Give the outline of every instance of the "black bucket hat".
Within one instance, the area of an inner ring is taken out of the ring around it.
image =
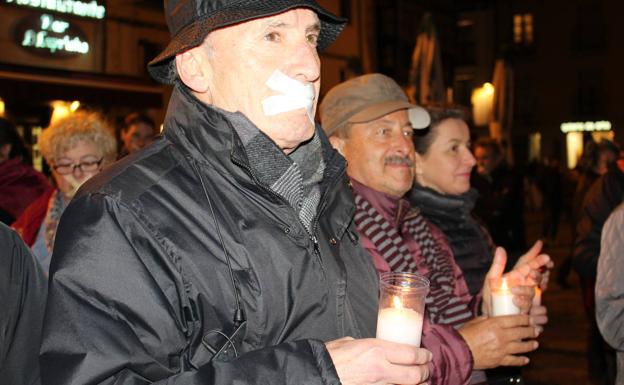
[[[296,8],[308,8],[316,12],[321,22],[321,29],[318,41],[318,49],[322,50],[328,46],[335,40],[342,30],[346,20],[336,16],[321,7],[313,0],[165,0],[164,4],[166,21],[172,38],[167,47],[154,59],[148,65],[148,70],[151,76],[158,81],[165,84],[172,83],[171,74],[171,68],[172,60],[177,54],[201,44],[210,31],[248,21],[281,13]]]

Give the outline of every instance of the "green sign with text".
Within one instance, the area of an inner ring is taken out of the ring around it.
[[[106,9],[96,1],[55,0],[4,0],[6,4],[21,6],[39,9],[43,11],[50,11],[88,18],[101,19],[105,18]]]

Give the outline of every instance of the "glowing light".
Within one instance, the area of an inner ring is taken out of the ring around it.
[[[569,169],[575,168],[582,153],[583,149],[583,136],[582,132],[570,132],[566,134],[567,165]]]
[[[53,108],[52,117],[51,115],[50,124],[52,124],[62,118],[66,117],[72,113],[70,107],[70,103],[65,101],[53,101],[51,104]]]
[[[71,112],[75,112],[80,106],[80,102],[76,100],[77,101],[74,101],[70,104],[69,109]]]
[[[5,0],[5,3],[34,8],[78,16],[89,18],[103,19],[106,13],[105,7],[96,1],[89,1],[91,2],[72,0]]]
[[[392,299],[393,305],[393,307],[397,309],[402,309],[403,307],[401,300],[398,296],[393,296],[393,301]]]
[[[483,86],[475,89],[472,94],[471,99],[473,106],[473,118],[475,125],[480,126],[486,125],[490,120],[493,104],[494,90],[494,86],[488,82],[483,84]]]
[[[561,124],[560,128],[563,133],[577,132],[581,132],[604,131],[608,131],[612,129],[611,121],[587,121],[585,122],[566,122]]]
[[[5,114],[5,104],[2,98],[0,98],[0,116],[4,116]]]
[[[70,25],[65,20],[56,19],[50,15],[44,14],[40,16],[40,30],[31,29],[27,29],[20,44],[24,47],[32,47],[42,49],[46,49],[53,53],[57,51],[63,51],[71,53],[76,53],[85,54],[89,52],[89,43],[81,40],[79,36],[72,36],[65,34]]]

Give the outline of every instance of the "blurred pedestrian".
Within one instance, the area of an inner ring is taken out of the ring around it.
[[[41,383],[39,365],[39,352],[47,289],[47,283],[41,268],[17,234],[5,225],[0,222],[0,355],[0,383],[10,385],[16,384],[31,385],[37,385]]]
[[[597,324],[602,335],[607,343],[616,350],[616,385],[624,385],[624,278],[624,224],[624,204],[620,204],[609,217],[604,226],[601,237],[601,249],[598,263],[595,293],[596,299],[596,314]]]
[[[28,163],[30,156],[27,149],[13,124],[0,116],[0,222],[9,225],[36,199],[51,188],[46,176],[33,169]]]
[[[571,208],[572,238],[572,245],[569,256],[561,263],[557,276],[557,282],[564,288],[569,287],[567,280],[569,274],[572,269],[572,260],[574,252],[574,246],[577,236],[577,225],[581,217],[584,201],[587,193],[594,183],[612,167],[618,156],[619,148],[614,142],[604,139],[597,143],[590,139],[585,146],[580,160],[577,166],[578,174],[578,180],[576,185]]]
[[[140,112],[135,112],[126,116],[124,119],[123,125],[120,132],[121,146],[119,157],[120,158],[137,151],[144,147],[148,144],[152,142],[156,135],[158,134],[155,123],[148,115]]]
[[[87,180],[97,173],[107,164],[114,161],[116,153],[116,143],[113,130],[101,116],[92,112],[79,111],[55,122],[43,131],[39,139],[39,143],[42,154],[51,169],[56,188],[48,191],[30,205],[15,222],[13,226],[23,238],[47,274],[49,267],[56,231],[61,214],[80,186]]]
[[[538,172],[538,185],[542,193],[543,201],[543,205],[544,219],[542,231],[542,238],[547,242],[556,242],[563,205],[563,176],[560,167],[560,162],[556,159],[548,159],[547,157]]]
[[[492,238],[497,245],[505,248],[510,256],[509,265],[513,266],[517,257],[526,247],[524,213],[524,194],[523,177],[506,161],[501,147],[496,140],[489,138],[481,138],[474,145],[474,154],[477,164],[476,171],[482,178],[475,180],[485,182],[472,184],[479,194],[475,207],[476,215],[485,222]]]
[[[577,226],[577,231],[573,259],[573,266],[580,279],[583,302],[588,322],[587,356],[590,379],[594,384],[613,384],[614,374],[607,369],[612,367],[614,359],[613,350],[605,349],[606,345],[598,329],[595,316],[595,288],[597,272],[597,263],[601,250],[600,240],[603,226],[609,215],[624,200],[624,160],[618,160],[609,170],[594,183],[586,195]]]

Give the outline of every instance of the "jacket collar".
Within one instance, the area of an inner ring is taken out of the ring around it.
[[[408,200],[401,198],[397,198],[379,191],[373,189],[363,184],[352,178],[350,178],[353,189],[355,192],[367,201],[390,223],[399,228],[403,222],[410,217],[414,214],[414,210],[411,206]]]
[[[180,146],[195,160],[201,164],[209,164],[223,168],[236,175],[242,175],[243,170],[235,165],[242,166],[248,175],[251,169],[244,145],[234,126],[244,119],[250,126],[254,125],[240,112],[230,113],[213,106],[205,104],[196,98],[188,88],[183,83],[178,81],[174,86],[166,114],[163,135],[175,144]],[[346,166],[344,159],[332,148],[323,130],[317,124],[316,133],[320,139],[324,159],[326,163],[325,172],[323,178],[323,185],[342,173]]]
[[[409,198],[412,203],[420,208],[426,216],[430,215],[446,217],[454,217],[458,219],[471,213],[474,207],[478,194],[474,188],[465,193],[460,195],[448,195],[442,194],[432,189],[415,184],[409,194]]]

